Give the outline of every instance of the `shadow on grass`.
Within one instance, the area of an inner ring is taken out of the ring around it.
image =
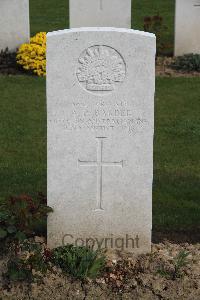
[[[191,174],[180,174],[174,173],[172,174],[168,174],[157,176],[154,181],[153,198],[154,198],[153,205],[153,225],[155,230],[162,230],[164,231],[169,230],[174,231],[179,230],[190,231],[194,232],[194,230],[200,229],[200,217],[199,194],[200,178],[196,175],[191,176]]]

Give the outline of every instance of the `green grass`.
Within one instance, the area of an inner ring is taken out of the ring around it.
[[[36,77],[26,76],[0,76],[0,88],[1,92],[0,111],[0,138],[1,142],[0,151],[0,196],[3,197],[11,194],[28,193],[32,194],[38,191],[42,191],[46,193],[46,123],[45,100],[45,79],[41,79]]]
[[[156,105],[155,141],[154,152],[154,177],[153,200],[153,215],[154,225],[159,228],[172,229],[177,229],[181,227],[185,229],[192,228],[200,225],[200,195],[199,191],[200,187],[200,174],[199,176],[200,164],[199,152],[200,146],[200,122],[199,118],[200,98],[200,78],[174,78],[170,79],[166,78],[157,78]]]
[[[146,16],[152,16],[158,14],[162,17],[163,17],[163,22],[166,27],[166,29],[164,33],[163,34],[163,39],[164,39],[166,43],[171,45],[171,51],[173,50],[174,38],[174,26],[175,4],[175,0],[156,0],[152,1],[146,0],[133,0],[132,3],[132,28],[136,29],[143,30],[144,18]]]
[[[200,179],[199,175],[200,163],[199,155],[200,143],[200,123],[198,114],[200,97],[200,78],[158,78],[156,88],[156,119],[155,128],[154,163],[153,208],[153,220],[154,228],[163,229],[190,229],[200,226],[200,208],[199,197]],[[0,137],[1,141],[0,154],[0,182],[1,186],[0,197],[4,197],[10,194],[28,193],[33,194],[39,191],[46,193],[46,121],[45,98],[45,79],[28,76],[0,76],[1,99],[0,106]],[[53,31],[69,27],[69,9],[67,0],[56,1],[52,0],[30,0],[31,35],[41,31]],[[165,40],[173,46],[174,32],[174,0],[133,0],[132,27],[136,29],[143,29],[143,20],[145,16],[151,16],[159,13],[163,18],[167,29],[164,34]]]
[[[49,32],[52,31],[64,29],[69,27],[69,14],[68,1],[66,0],[61,0],[57,1],[53,0],[30,0],[30,15],[31,31],[31,35],[33,35],[38,32],[43,31]]]
[[[158,78],[156,88],[156,111],[154,157],[153,213],[154,228],[165,229],[190,229],[200,225],[200,206],[199,197],[200,177],[199,173],[200,167],[199,151],[200,147],[200,127],[199,114],[200,92],[200,78]],[[0,197],[4,197],[10,194],[28,193],[33,194],[39,191],[46,193],[46,128],[45,79],[29,76],[0,76],[1,101],[0,106],[0,138],[1,142],[0,153],[0,180],[1,186]]]
[[[69,28],[69,5],[67,0],[61,0],[57,1],[53,0],[30,0],[30,9],[31,31],[31,36],[40,31],[53,31],[66,28]],[[166,42],[171,45],[171,51],[173,47],[174,33],[174,22],[175,4],[175,0],[156,0],[152,1],[146,0],[132,0],[132,28],[137,29],[143,30],[143,21],[145,16],[152,16],[158,13],[163,17],[163,21],[167,28],[163,35]]]

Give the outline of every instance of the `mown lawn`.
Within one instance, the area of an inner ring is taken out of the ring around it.
[[[156,95],[155,101],[156,106],[155,115],[156,119],[155,126],[154,163],[153,209],[153,214],[154,226],[167,229],[179,229],[180,227],[187,229],[200,225],[200,157],[199,153],[200,145],[200,121],[199,117],[200,103],[200,78],[170,78],[157,78]]]
[[[158,78],[156,86],[156,96],[155,100],[156,108],[154,159],[153,211],[153,218],[154,228],[165,229],[190,229],[200,225],[200,201],[199,197],[200,181],[200,160],[199,156],[200,142],[200,122],[199,118],[200,98],[200,78]],[[46,193],[46,126],[45,79],[29,76],[0,76],[1,99],[0,104],[0,138],[1,142],[0,151],[0,198],[13,194],[25,193],[34,194],[39,191]]]
[[[154,158],[153,212],[153,218],[154,228],[161,229],[190,229],[200,226],[200,197],[199,193],[200,185],[200,177],[199,173],[200,165],[199,153],[200,145],[200,123],[198,114],[200,106],[200,78],[158,78],[156,88],[156,112]],[[39,191],[46,193],[46,115],[45,92],[45,79],[29,76],[0,76],[1,99],[0,104],[0,137],[1,141],[0,154],[0,198],[13,194],[25,193],[34,194]],[[41,31],[52,31],[69,27],[69,6],[67,0],[54,1],[50,0],[30,0],[31,35]],[[167,27],[164,33],[164,38],[173,48],[174,30],[174,0],[156,0],[152,1],[146,0],[134,0],[132,12],[132,27],[136,29],[143,29],[143,20],[145,16],[151,16],[158,13],[162,16]]]
[[[57,1],[53,0],[30,0],[30,9],[31,31],[32,35],[40,31],[53,31],[66,28],[69,28],[69,5],[68,0],[61,0]],[[144,18],[146,16],[152,16],[158,14],[163,18],[163,22],[166,28],[163,34],[164,41],[171,46],[171,52],[173,48],[174,32],[174,22],[175,4],[175,0],[156,0],[152,1],[146,0],[132,0],[132,28],[137,29],[143,30]]]
[[[46,193],[46,121],[45,88],[45,80],[40,78],[28,76],[0,76],[0,85],[1,95],[0,100],[0,138],[1,142],[0,151],[0,196],[4,197],[11,194],[26,193],[32,194],[38,191],[42,191]]]

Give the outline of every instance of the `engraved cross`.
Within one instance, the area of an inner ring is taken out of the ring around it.
[[[107,162],[103,161],[103,142],[106,137],[98,137],[96,138],[98,143],[97,148],[97,160],[95,161],[84,161],[78,160],[78,166],[89,167],[96,167],[97,169],[97,202],[95,211],[96,210],[103,210],[102,205],[102,201],[103,181],[103,167],[119,167],[123,168],[123,160],[119,162]]]

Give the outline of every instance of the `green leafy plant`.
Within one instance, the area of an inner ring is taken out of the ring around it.
[[[26,240],[18,245],[16,252],[16,248],[8,260],[7,267],[7,272],[3,276],[12,281],[27,281],[31,282],[34,279],[41,279],[44,273],[45,274],[49,267],[48,263],[51,257],[51,251],[44,246],[44,244],[37,243],[32,241]]]
[[[82,279],[89,278],[96,278],[100,272],[101,272],[105,265],[105,258],[102,254],[97,251],[93,251],[92,249],[85,247],[75,247],[72,245],[67,245],[62,247],[59,247],[53,250],[52,259],[53,263],[61,268],[64,272],[69,274],[76,278]]]
[[[168,44],[167,44],[164,38],[164,34],[167,29],[168,29],[166,25],[164,25],[163,20],[163,19],[158,13],[157,15],[151,16],[146,16],[144,19],[144,23],[143,28],[144,26],[144,31],[153,33],[156,35],[157,43],[157,55],[161,55],[165,54],[165,50],[167,50],[173,46]]]
[[[180,251],[174,259],[173,262],[174,267],[174,271],[172,277],[172,279],[174,279],[178,277],[181,277],[182,273],[181,274],[181,269],[189,263],[188,259],[187,259],[189,254],[191,253],[184,251],[186,250],[181,250],[183,251]]]
[[[14,197],[10,197],[0,202],[0,241],[7,239],[13,239],[21,241],[28,237],[33,236],[38,228],[38,224],[42,224],[46,218],[48,213],[52,212],[52,209],[46,205],[46,198],[42,194],[38,194],[37,198],[35,199],[27,195],[22,195]]]
[[[167,270],[163,265],[157,272],[157,273],[164,277],[168,278],[169,279],[175,280],[175,279],[180,277],[183,275],[182,270],[182,268],[189,264],[188,257],[188,255],[191,253],[184,251],[186,250],[182,250],[174,257],[172,262],[173,266],[173,269],[171,270]]]
[[[185,55],[176,57],[170,66],[174,69],[186,72],[197,71],[195,72],[200,72],[200,54],[187,54]]]
[[[162,265],[157,271],[156,273],[162,276],[163,277],[168,278],[166,279],[171,279],[171,272],[170,271],[165,269],[164,265]]]

